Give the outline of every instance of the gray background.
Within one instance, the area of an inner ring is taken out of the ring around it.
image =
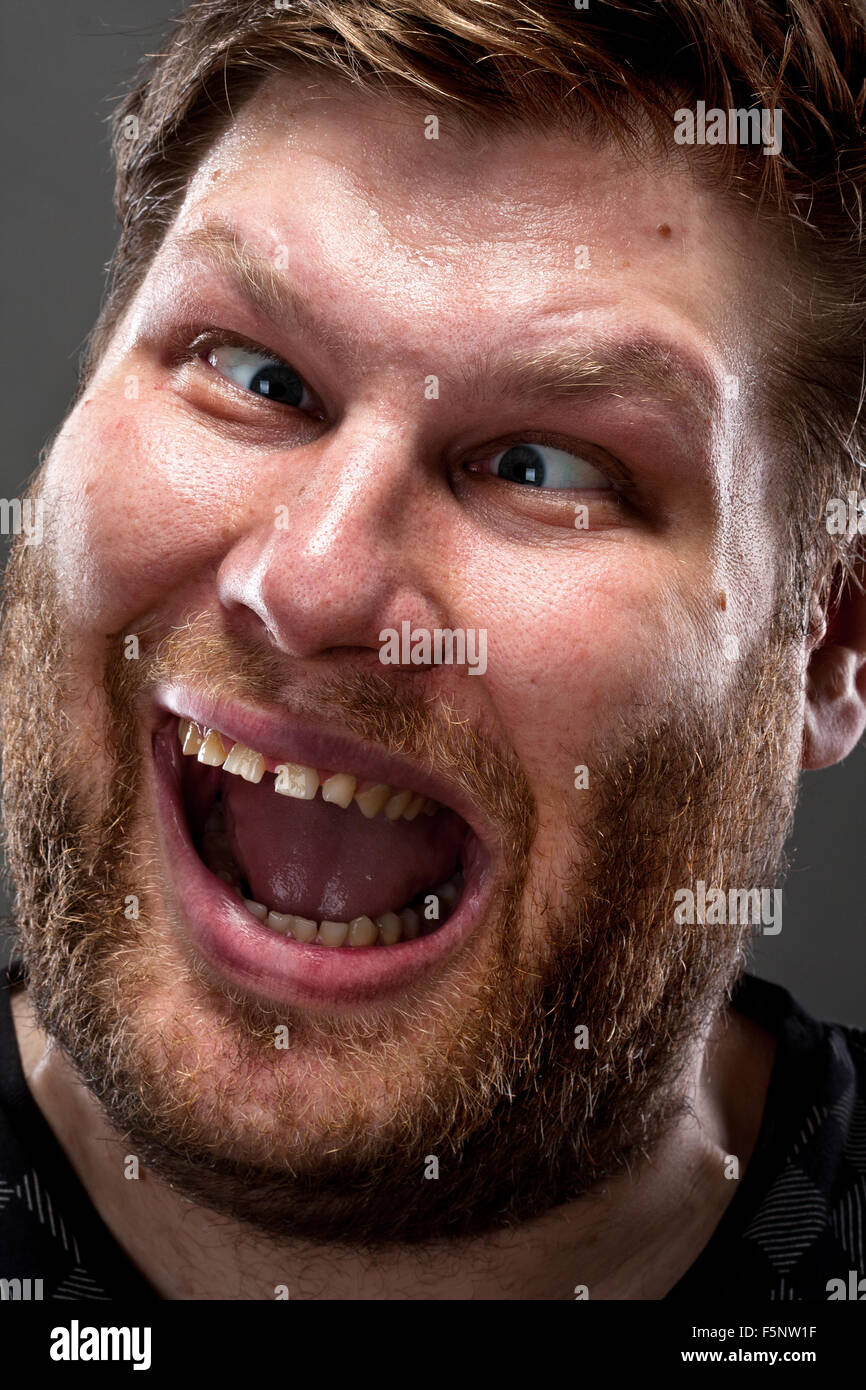
[[[37,465],[39,452],[60,424],[74,387],[76,357],[95,315],[114,238],[106,115],[141,54],[158,50],[166,21],[182,6],[160,0],[2,0],[0,72],[3,188],[6,195],[6,218],[2,234],[3,334],[2,413],[6,446],[0,465],[0,497],[14,497]],[[866,757],[862,744],[841,767],[805,776],[791,851],[794,863],[784,894],[782,934],[756,943],[753,969],[789,988],[811,1012],[862,1026],[866,1020],[866,911],[858,874]]]

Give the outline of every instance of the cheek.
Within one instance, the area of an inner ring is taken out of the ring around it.
[[[672,643],[672,604],[660,579],[632,553],[626,565],[620,553],[615,562],[588,560],[576,553],[551,565],[538,557],[522,570],[503,564],[497,571],[503,577],[486,605],[477,604],[490,615],[488,685],[499,714],[524,761],[543,780],[553,774],[559,754],[566,760],[587,746],[618,712],[653,698],[670,677],[672,652],[690,640],[690,633],[679,632]]]
[[[165,603],[168,595],[183,589],[187,607],[197,579],[217,566],[244,511],[243,496],[249,496],[249,482],[238,468],[214,468],[210,451],[143,398],[117,409],[115,388],[89,399],[75,410],[57,441],[45,469],[43,495],[51,529],[52,555],[63,593],[69,595],[70,617],[85,630],[116,633],[135,615]]]
[[[575,770],[585,766],[591,787],[594,749],[619,733],[620,726],[633,727],[650,719],[654,708],[664,715],[671,701],[684,702],[698,699],[699,671],[708,664],[693,604],[687,605],[673,587],[664,558],[635,544],[590,556],[576,551],[554,560],[539,554],[523,568],[504,561],[496,568],[501,578],[494,596],[479,599],[477,611],[489,614],[487,689],[499,722],[524,765],[539,806],[539,832],[535,848],[536,863],[561,864],[575,851],[567,836],[567,818],[573,810],[580,816],[585,776]]]

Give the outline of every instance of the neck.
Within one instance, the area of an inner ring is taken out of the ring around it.
[[[739,1184],[757,1139],[774,1052],[774,1039],[763,1028],[731,1010],[719,1016],[709,1034],[697,1044],[684,1081],[684,1111],[650,1156],[631,1172],[623,1172],[580,1199],[512,1230],[461,1243],[367,1253],[295,1242],[277,1243],[190,1202],[143,1170],[137,1182],[126,1177],[128,1148],[109,1126],[99,1105],[77,1078],[65,1056],[37,1026],[25,990],[13,995],[12,1009],[23,1067],[30,1091],[106,1225],[125,1252],[162,1297],[168,1299],[455,1299],[660,1299],[672,1288],[705,1246]],[[738,1159],[739,1179],[730,1177],[730,1155]]]

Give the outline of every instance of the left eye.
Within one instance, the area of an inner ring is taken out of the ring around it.
[[[535,443],[517,443],[498,453],[491,459],[489,471],[494,475],[512,482],[553,489],[611,488],[610,478],[586,459],[567,451]]]
[[[315,408],[314,398],[302,378],[288,364],[263,352],[227,344],[211,348],[206,359],[219,373],[244,389],[278,403],[302,409]]]

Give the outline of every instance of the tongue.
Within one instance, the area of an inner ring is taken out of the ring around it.
[[[466,828],[465,823],[451,811],[441,810],[433,817],[421,816],[411,821],[388,822],[382,814],[369,821],[353,803],[345,809],[323,801],[319,795],[310,802],[275,794],[270,773],[257,785],[235,776],[223,775],[222,784],[224,815],[231,849],[247,880],[253,899],[275,910],[320,920],[348,921],[360,915],[374,916],[404,907],[415,895],[443,883],[457,867]]]

